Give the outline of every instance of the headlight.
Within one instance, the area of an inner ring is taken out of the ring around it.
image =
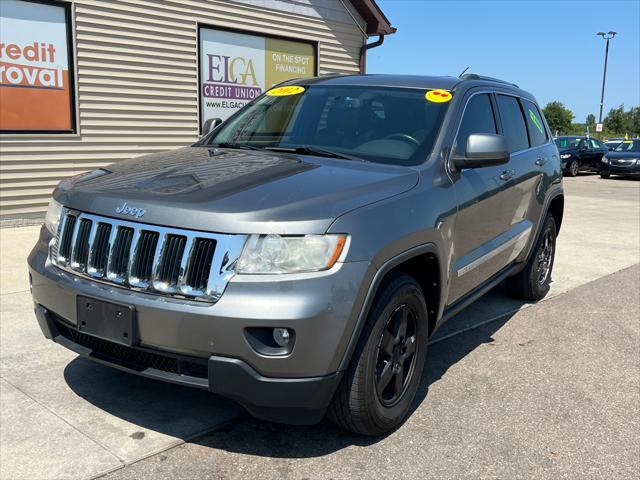
[[[609,160],[607,156],[605,155],[601,158],[601,162],[607,164],[609,163]]]
[[[560,157],[562,159],[568,159],[572,157],[572,154],[561,154]]]
[[[57,235],[58,229],[63,206],[53,198],[50,201],[46,214],[44,224],[47,229],[54,235]]]
[[[238,274],[266,274],[307,272],[325,270],[331,268],[336,262],[342,253],[348,236],[336,234],[296,236],[283,236],[271,234],[269,235],[253,235],[249,236],[235,269]]]

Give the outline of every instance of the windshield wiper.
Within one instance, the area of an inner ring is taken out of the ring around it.
[[[288,152],[306,155],[311,155],[323,157],[352,160],[365,161],[365,160],[361,158],[324,149],[304,145],[302,146],[294,146],[290,147],[282,146],[265,147],[266,150],[275,151]]]
[[[211,144],[207,145],[207,147],[222,148],[233,149],[256,150],[261,150],[263,148],[247,144],[232,142],[219,142],[221,143]]]

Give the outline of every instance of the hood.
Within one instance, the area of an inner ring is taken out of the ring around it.
[[[639,159],[640,157],[640,152],[622,152],[608,151],[606,154],[607,158],[612,159]]]
[[[226,233],[278,233],[287,234],[324,233],[335,219],[349,211],[411,189],[418,181],[418,172],[410,168],[355,161],[262,151],[221,149],[202,147],[187,147],[173,151],[148,155],[117,163],[86,177],[59,186],[54,195],[65,206],[86,212],[158,225]]]

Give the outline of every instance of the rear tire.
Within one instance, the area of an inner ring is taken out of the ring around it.
[[[404,273],[398,273],[387,279],[376,296],[349,367],[343,377],[327,413],[328,418],[339,427],[358,434],[369,436],[377,436],[395,429],[405,421],[419,386],[426,357],[428,334],[428,315],[426,303],[421,288],[414,278]]]
[[[544,225],[530,258],[523,270],[514,276],[507,279],[507,286],[512,296],[522,299],[536,301],[541,299],[549,292],[556,247],[556,240],[557,232],[555,220],[551,214],[547,214]]]

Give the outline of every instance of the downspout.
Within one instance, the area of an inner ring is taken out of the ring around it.
[[[366,58],[366,54],[367,50],[377,47],[383,44],[385,36],[384,34],[380,34],[378,40],[374,41],[374,42],[362,45],[360,51],[360,55],[359,68],[361,74],[365,74]]]

